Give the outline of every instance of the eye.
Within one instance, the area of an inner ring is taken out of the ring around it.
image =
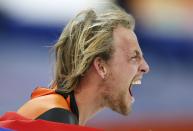
[[[136,55],[134,56],[133,57],[132,55],[131,60],[137,60],[138,58],[138,56]]]
[[[136,64],[140,62],[142,57],[142,55],[140,55],[139,51],[134,51],[134,52],[130,54],[129,59],[129,61],[135,63]]]
[[[133,55],[135,56],[130,57],[130,62],[134,63],[138,63],[139,59],[138,55]]]

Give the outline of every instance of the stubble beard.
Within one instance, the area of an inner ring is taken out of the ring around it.
[[[106,107],[108,107],[112,110],[116,112],[126,116],[129,115],[130,111],[131,113],[131,101],[128,101],[129,98],[126,97],[129,97],[129,91],[121,90],[123,91],[119,91],[119,93],[114,91],[115,92],[106,92],[103,96],[103,97]]]
[[[131,100],[127,97],[130,97],[129,88],[128,89],[126,88],[120,87],[116,87],[116,85],[112,84],[113,81],[117,81],[116,80],[113,76],[115,76],[111,73],[113,72],[109,72],[108,77],[109,78],[105,80],[105,85],[109,85],[104,89],[103,95],[102,93],[103,103],[104,107],[107,107],[116,112],[126,116],[131,112]]]

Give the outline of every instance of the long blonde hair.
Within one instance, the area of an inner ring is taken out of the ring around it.
[[[64,29],[60,37],[54,47],[55,55],[55,76],[54,80],[57,86],[57,88],[61,90],[66,93],[70,92],[76,88],[79,82],[81,77],[90,66],[93,60],[98,56],[105,60],[109,60],[113,52],[113,47],[112,43],[113,37],[112,33],[114,28],[116,28],[119,24],[129,29],[134,29],[134,20],[132,16],[127,14],[126,12],[114,5],[109,8],[98,12],[93,9],[86,10],[79,13],[75,18],[70,21]]]

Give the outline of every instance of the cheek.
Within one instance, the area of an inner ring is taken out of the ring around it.
[[[130,68],[129,66],[127,70],[129,71],[127,71],[129,76],[133,77],[137,74],[138,70],[137,66],[130,66]]]
[[[122,67],[118,67],[122,69],[120,70],[122,71],[116,72],[118,77],[121,79],[126,80],[127,80],[127,82],[133,79],[136,74],[137,74],[138,68],[137,67],[133,65],[129,65],[128,67],[128,65],[124,67],[120,66]]]
[[[123,85],[127,84],[129,85],[131,81],[135,76],[137,74],[138,68],[136,65],[136,64],[129,63],[125,61],[121,60],[120,59],[119,63],[113,63],[110,65],[114,65],[110,67],[109,70],[108,76],[110,80],[112,85],[117,86],[125,86]]]

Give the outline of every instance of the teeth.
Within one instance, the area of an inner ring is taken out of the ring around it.
[[[131,99],[131,103],[134,103],[135,102],[135,98],[133,96]]]
[[[135,84],[140,85],[141,84],[141,80],[135,80],[137,81],[132,81],[132,84],[137,85]]]

